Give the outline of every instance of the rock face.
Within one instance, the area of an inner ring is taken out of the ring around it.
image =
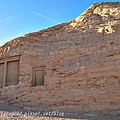
[[[0,99],[1,99],[17,106],[26,107],[32,107],[50,110],[56,110],[83,113],[81,112],[98,113],[120,113],[120,2],[109,2],[107,3],[98,3],[93,5],[81,15],[77,18],[67,23],[65,23],[37,32],[28,34],[22,37],[13,40],[0,47]]]

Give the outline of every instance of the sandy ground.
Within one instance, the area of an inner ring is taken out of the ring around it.
[[[104,116],[102,115],[85,114],[65,113],[57,111],[45,112],[47,111],[35,111],[26,109],[22,109],[11,105],[6,104],[1,101],[0,102],[0,120],[120,120],[120,115],[113,116],[109,115]]]

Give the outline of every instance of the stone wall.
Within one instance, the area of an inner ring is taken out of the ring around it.
[[[28,34],[24,36],[13,40],[0,47],[0,66],[0,71],[7,73],[8,67],[5,67],[6,70],[2,71],[2,63],[5,63],[5,66],[8,66],[8,61],[19,61],[19,77],[18,84],[12,85],[7,85],[6,80],[7,74],[3,76],[3,80],[0,84],[3,84],[0,90],[0,99],[2,99],[14,105],[24,107],[32,107],[50,110],[56,110],[83,113],[81,112],[100,113],[120,113],[120,31],[120,3],[118,2],[113,3],[97,3],[92,6],[80,16],[74,20],[43,30],[33,33]],[[34,77],[35,71],[41,71],[41,67],[44,67],[44,85],[36,86],[34,83]],[[2,78],[0,73],[0,75],[0,81]]]

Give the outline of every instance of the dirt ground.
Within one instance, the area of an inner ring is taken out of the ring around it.
[[[50,111],[52,112],[45,111],[47,112],[43,111],[37,111],[33,110],[35,111],[28,109],[24,109],[10,105],[7,104],[1,101],[0,102],[0,120],[120,120],[120,115],[110,116],[112,115],[101,115],[85,114],[65,113],[57,111]]]

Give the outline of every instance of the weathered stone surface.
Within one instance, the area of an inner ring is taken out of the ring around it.
[[[109,2],[107,3],[98,3],[93,5],[81,15],[74,20],[43,30],[33,33],[28,34],[24,36],[13,40],[0,47],[0,86],[3,86],[0,89],[0,98],[12,104],[23,107],[34,107],[44,109],[56,110],[83,113],[81,112],[100,113],[120,113],[120,47],[120,2]],[[8,63],[13,62],[19,61],[19,70],[13,70],[15,73],[13,74],[12,70],[9,71],[13,66],[9,67]],[[44,85],[37,86],[33,86],[33,82],[37,79],[39,84],[39,78],[43,80],[44,77]],[[7,86],[7,76],[12,82],[18,81],[17,85],[13,84]],[[34,68],[41,68],[41,66],[45,68],[42,74],[39,69]],[[18,78],[13,75],[17,72],[19,74]],[[43,75],[39,77],[40,73]]]

